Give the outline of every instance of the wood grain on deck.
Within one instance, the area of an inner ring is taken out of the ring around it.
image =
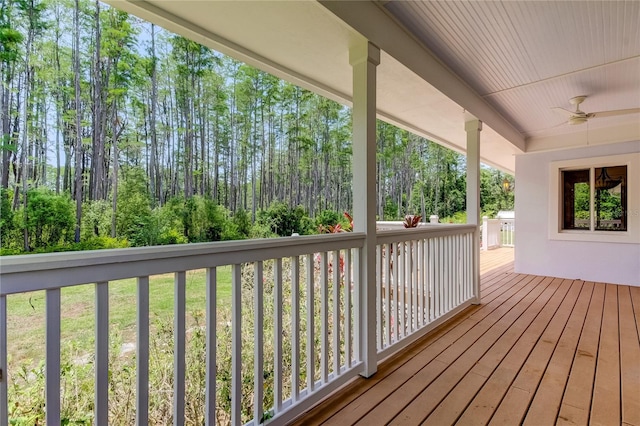
[[[482,288],[482,304],[468,309],[404,351],[381,364],[376,374],[368,379],[357,379],[300,418],[295,424],[314,425],[392,424],[475,425],[495,424],[568,425],[594,424],[640,426],[640,288],[513,273],[513,248],[481,252]]]

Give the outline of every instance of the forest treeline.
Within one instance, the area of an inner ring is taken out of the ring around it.
[[[2,146],[0,224],[3,250],[10,252],[57,246],[87,248],[126,244],[138,245],[240,238],[281,234],[292,226],[280,224],[278,217],[295,222],[307,232],[313,232],[320,220],[341,220],[343,211],[352,210],[352,155],[350,109],[94,0],[4,0],[0,7],[0,54]],[[453,216],[465,209],[465,157],[384,122],[378,122],[377,193],[378,218],[388,220],[401,218],[406,214]],[[513,194],[502,192],[503,173],[489,168],[482,170],[482,210],[490,213],[513,205]]]

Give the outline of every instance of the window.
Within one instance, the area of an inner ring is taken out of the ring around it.
[[[568,170],[562,171],[563,191],[563,224],[562,229],[590,229],[590,187],[589,170]]]
[[[549,239],[557,240],[632,243],[640,244],[640,152],[628,154],[560,161],[550,163],[549,188]]]
[[[562,170],[562,230],[569,230],[627,231],[626,213],[627,209],[627,165],[608,167],[596,167],[588,169],[574,170]]]

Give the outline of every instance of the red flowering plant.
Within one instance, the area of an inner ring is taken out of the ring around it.
[[[405,228],[416,228],[418,225],[422,217],[421,215],[406,215],[404,219],[404,220],[403,224]]]

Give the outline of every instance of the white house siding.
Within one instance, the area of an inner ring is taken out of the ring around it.
[[[516,216],[518,220],[518,233],[515,251],[515,271],[519,273],[553,276],[564,278],[640,286],[640,244],[570,241],[550,240],[549,235],[549,213],[550,170],[551,162],[640,152],[640,141],[608,145],[594,146],[585,148],[518,155],[516,159]],[[630,220],[640,221],[638,211],[629,211]],[[629,190],[628,198],[640,197],[640,191]],[[636,182],[635,189],[640,184]]]

